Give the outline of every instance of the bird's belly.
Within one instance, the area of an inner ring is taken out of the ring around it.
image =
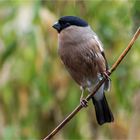
[[[78,57],[72,58],[69,56],[67,59],[65,58],[62,59],[63,62],[70,74],[75,81],[81,86],[86,88],[92,86],[93,86],[93,84],[95,80],[97,75],[96,68],[95,68],[92,66],[91,66],[85,62],[81,59],[78,59]]]
[[[74,80],[81,86],[83,87],[87,87],[96,80],[97,76],[98,69],[97,64],[95,67],[95,62],[93,58],[92,61],[87,61],[88,57],[86,56],[85,55],[81,49],[82,46],[80,46],[77,44],[76,46],[72,44],[69,43],[68,47],[66,44],[68,43],[62,43],[60,42],[58,50],[58,52],[65,66]]]

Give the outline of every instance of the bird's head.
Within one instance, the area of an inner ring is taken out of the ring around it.
[[[88,25],[88,23],[82,19],[78,17],[74,16],[63,16],[65,17],[61,17],[52,27],[56,29],[58,32],[59,33],[66,28],[71,27],[69,26],[74,26],[87,27]]]

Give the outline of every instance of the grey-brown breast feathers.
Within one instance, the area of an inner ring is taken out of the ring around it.
[[[95,80],[97,77],[97,73],[102,73],[106,71],[106,63],[103,55],[102,54],[103,49],[101,50],[102,49],[98,46],[100,45],[96,38],[94,38],[94,35],[90,27],[83,28],[74,26],[73,26],[71,27],[70,27],[61,32],[59,36],[59,47],[58,51],[61,58],[66,67],[75,81],[82,86],[86,86],[87,85],[87,81],[88,79],[91,80],[95,81]]]

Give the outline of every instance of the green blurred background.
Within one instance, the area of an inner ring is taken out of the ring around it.
[[[132,0],[116,0],[112,1],[98,0],[68,0],[34,0],[30,1],[26,0],[1,0],[0,3],[0,140],[37,140],[43,138],[58,124],[78,105],[81,91],[76,83],[72,80],[59,58],[57,52],[57,33],[52,27],[53,23],[60,17],[66,15],[75,15],[85,19],[91,26],[101,39],[104,45],[106,56],[110,66],[113,64],[120,54],[125,48],[136,30],[140,24],[140,1]],[[96,121],[94,109],[90,101],[88,108],[82,110],[57,134],[54,138],[54,140],[90,140],[119,139],[137,140],[140,139],[140,56],[140,40],[139,38],[127,56],[111,77],[112,81],[112,84],[110,92],[106,93],[108,101],[110,105],[115,118],[115,122],[110,124],[99,126]]]

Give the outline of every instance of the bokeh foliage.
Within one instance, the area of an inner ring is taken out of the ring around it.
[[[68,73],[65,69],[60,60],[57,53],[57,34],[52,27],[53,23],[61,16],[68,15],[75,15],[84,18],[90,24],[94,31],[98,34],[104,45],[106,56],[110,65],[110,67],[127,45],[136,29],[140,24],[140,2],[133,0],[116,0],[112,1],[98,0],[92,0],[88,1],[80,0],[37,0],[31,1],[27,0],[23,1],[19,0],[1,0],[0,3],[0,139],[6,140],[13,139],[17,140],[24,139],[30,140],[33,139],[40,139],[47,135],[66,115],[70,113],[79,102],[80,94],[79,88],[76,84],[70,77]],[[140,139],[140,135],[138,130],[140,130],[140,104],[140,67],[139,63],[140,57],[140,40],[138,40],[131,51],[111,77],[112,81],[111,91],[106,94],[113,113],[115,118],[115,122],[111,124],[107,124],[103,126],[99,126],[96,121],[93,107],[90,102],[88,109],[84,109],[74,117],[72,121],[57,134],[54,139],[89,139]]]

